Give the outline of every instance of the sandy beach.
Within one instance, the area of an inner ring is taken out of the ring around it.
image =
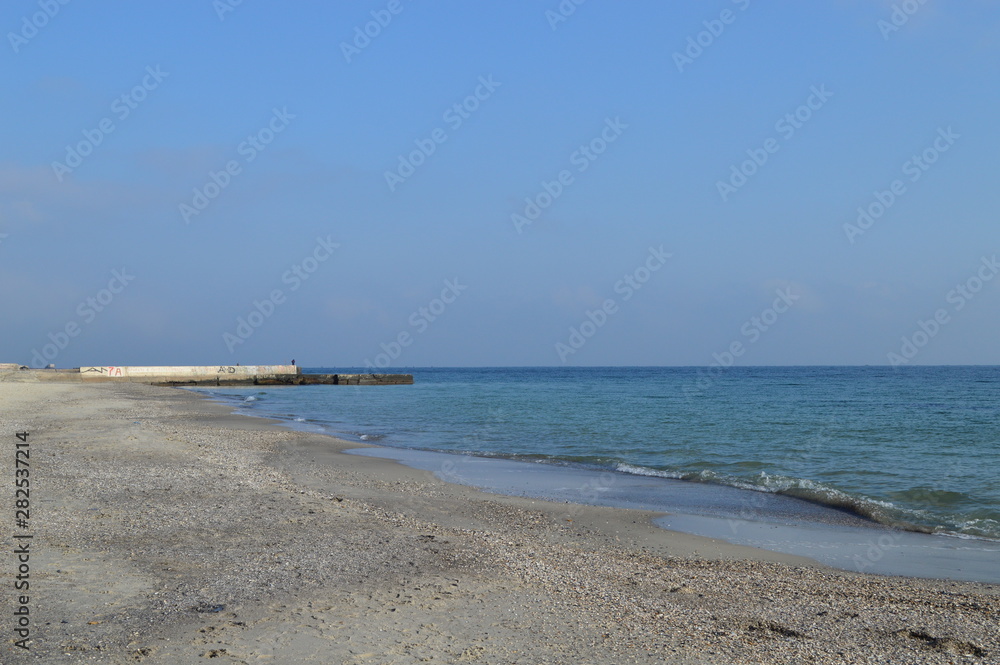
[[[359,444],[289,430],[270,421],[240,416],[189,391],[130,384],[0,383],[5,456],[0,481],[4,496],[14,495],[16,432],[30,432],[30,527],[16,528],[12,502],[6,501],[2,662],[87,663],[323,663],[370,664],[437,663],[1000,663],[1000,587],[984,584],[863,575],[827,569],[808,560],[668,531],[651,524],[655,513],[563,504],[486,494],[386,460],[340,453]],[[13,591],[18,565],[11,543],[30,532],[30,590]],[[14,646],[20,593],[28,598],[30,650]]]

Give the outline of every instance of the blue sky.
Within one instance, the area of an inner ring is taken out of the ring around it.
[[[1000,3],[990,0],[777,2],[710,0],[694,2],[362,2],[358,3],[14,1],[0,9],[4,119],[0,171],[0,361],[90,365],[298,363],[307,366],[923,364],[1000,364],[1000,303],[997,156],[1000,152]]]

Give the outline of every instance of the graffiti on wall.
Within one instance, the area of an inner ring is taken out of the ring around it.
[[[120,377],[124,376],[122,367],[106,366],[108,367],[89,367],[82,370],[82,373],[96,373],[104,376],[115,377]]]

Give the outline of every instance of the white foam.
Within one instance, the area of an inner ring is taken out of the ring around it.
[[[632,465],[624,463],[619,463],[616,467],[616,471],[633,475],[678,479],[682,479],[686,476],[678,472],[665,471],[653,469],[646,467]]]

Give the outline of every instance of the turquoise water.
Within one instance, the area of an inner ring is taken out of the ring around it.
[[[220,389],[208,391],[254,414],[281,418],[330,434],[385,446],[477,454],[680,479],[800,497],[908,529],[1000,540],[1000,367],[915,367],[909,368],[811,367],[803,368],[732,368],[709,373],[705,368],[539,368],[413,369],[415,386],[315,386]],[[348,369],[315,368],[308,371],[336,373]]]

